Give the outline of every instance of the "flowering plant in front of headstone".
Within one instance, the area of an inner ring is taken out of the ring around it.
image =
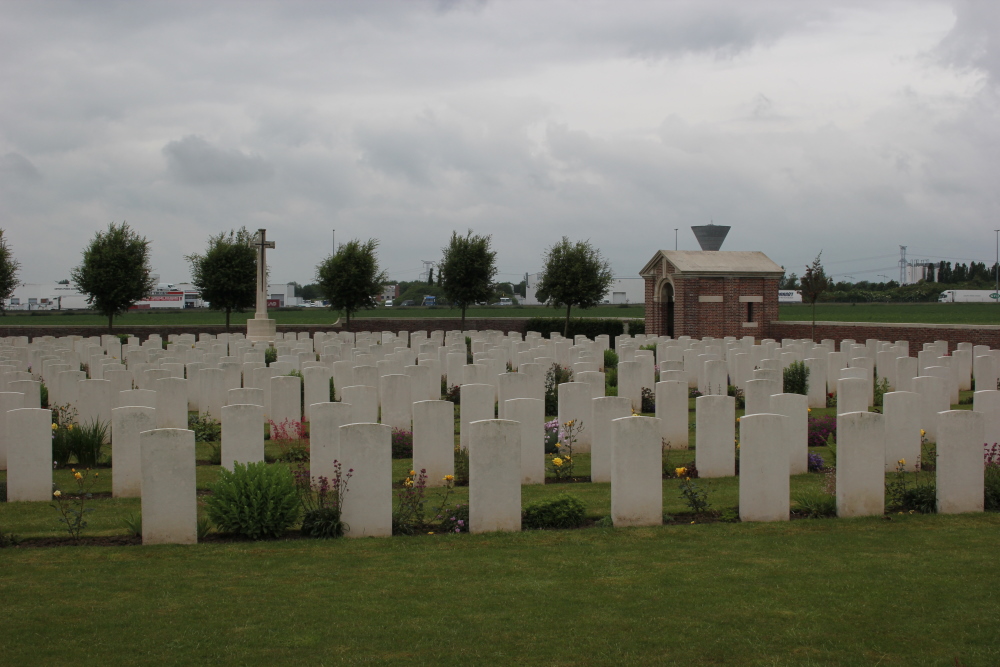
[[[278,425],[272,420],[268,420],[270,427],[270,439],[277,444],[280,451],[280,461],[290,462],[306,461],[309,457],[309,443],[306,429],[302,421],[286,419]]]
[[[454,487],[454,475],[447,475],[442,479],[444,492],[441,497],[436,510],[430,513],[435,519],[427,519],[426,505],[430,499],[427,494],[427,469],[421,469],[418,473],[411,469],[397,494],[397,501],[392,520],[392,531],[394,535],[413,535],[425,532],[431,534],[437,532],[435,522],[441,522],[447,513],[445,508]]]
[[[391,444],[391,457],[394,459],[409,459],[413,457],[413,436],[412,431],[405,429],[393,427],[392,431]]]
[[[936,484],[924,470],[918,457],[912,479],[909,478],[909,473],[905,473],[906,459],[898,459],[895,471],[889,475],[885,485],[887,500],[887,510],[894,511],[901,513],[905,511],[924,513],[936,513]]]
[[[808,446],[813,447],[827,446],[829,441],[836,438],[836,417],[831,415],[821,416],[810,416],[808,418]]]
[[[301,463],[292,472],[303,510],[303,515],[301,531],[304,536],[315,538],[334,538],[343,536],[350,528],[342,520],[343,503],[347,492],[349,479],[353,476],[353,468],[344,472],[341,463],[335,460],[333,464],[334,473],[332,478],[321,476],[312,479],[309,470]]]
[[[708,500],[708,491],[697,484],[690,473],[696,471],[689,471],[687,467],[680,467],[675,470],[676,475],[681,481],[680,488],[681,496],[687,503],[692,512],[697,515],[705,514],[709,511],[711,506]]]
[[[546,454],[556,454],[558,451],[559,435],[559,423],[558,419],[554,419],[544,424],[544,450]]]
[[[96,472],[91,475],[89,468],[81,472],[73,467],[72,471],[74,482],[77,488],[75,493],[65,493],[57,487],[53,494],[54,504],[50,506],[58,510],[61,516],[59,521],[64,524],[72,539],[79,542],[82,531],[88,526],[85,515],[94,509],[86,506],[86,502],[93,497],[92,490],[98,479],[100,473]]]
[[[570,420],[563,424],[559,432],[559,440],[556,444],[556,452],[547,455],[546,467],[558,483],[572,478],[575,464],[573,458],[575,441],[583,430],[582,424],[578,424],[576,420]]]

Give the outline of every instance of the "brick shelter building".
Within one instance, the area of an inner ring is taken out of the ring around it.
[[[751,335],[757,338],[766,337],[769,323],[778,319],[778,286],[784,270],[760,251],[679,251],[659,250],[639,273],[645,281],[645,311],[646,333],[656,335],[703,337],[740,337]]]

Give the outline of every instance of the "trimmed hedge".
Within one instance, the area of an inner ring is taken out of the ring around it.
[[[609,335],[612,348],[616,338],[624,333],[624,321],[628,322],[630,335],[645,333],[645,325],[644,320],[637,319],[627,320],[607,318],[571,318],[569,324],[568,337],[572,338],[577,335],[584,335],[593,340],[599,335]],[[545,338],[549,338],[552,331],[562,332],[566,319],[555,317],[550,318],[535,317],[526,319],[526,331],[538,331]]]

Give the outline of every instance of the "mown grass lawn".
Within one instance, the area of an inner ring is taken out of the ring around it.
[[[225,325],[224,313],[206,309],[186,309],[188,310],[133,311],[114,319],[115,329],[125,333],[130,326],[153,326],[172,325],[185,326],[208,325]],[[43,326],[107,326],[107,317],[88,311],[36,311],[31,314],[9,311],[0,324],[10,326],[34,325]],[[461,310],[454,308],[397,307],[393,308],[378,308],[356,312],[352,319],[420,319],[461,318]],[[540,306],[507,307],[487,306],[467,309],[466,318],[502,318],[563,317],[566,311]],[[333,324],[344,313],[326,308],[272,309],[268,314],[280,325],[303,324]],[[625,306],[603,306],[582,310],[573,309],[573,317],[608,318],[644,318],[643,305]],[[245,328],[246,320],[254,316],[253,312],[232,313],[231,322],[236,331]]]
[[[908,323],[947,324],[1000,324],[1000,304],[992,303],[901,303],[881,304],[871,303],[860,304],[820,303],[816,305],[816,321]],[[785,321],[812,321],[812,305],[782,304],[779,309],[779,319]]]

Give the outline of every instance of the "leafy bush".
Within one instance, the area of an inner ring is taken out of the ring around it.
[[[557,414],[558,400],[558,385],[563,383],[572,381],[573,374],[571,370],[554,363],[553,363],[546,373],[545,380],[545,414],[549,415],[553,415]]]
[[[606,349],[603,353],[603,357],[604,369],[606,373],[611,369],[617,369],[619,361],[619,357],[616,351],[612,349]]]
[[[277,349],[274,347],[267,347],[264,352],[264,359],[266,366],[270,366],[273,363],[277,361]]]
[[[641,413],[655,413],[655,395],[652,389],[644,386],[641,390]]]
[[[745,409],[745,398],[744,391],[737,386],[732,385],[728,385],[727,390],[727,395],[735,398],[735,408],[738,410]]]
[[[554,498],[529,504],[524,508],[522,516],[522,527],[526,529],[575,528],[582,525],[585,519],[585,505],[579,498],[566,494],[560,494]]]
[[[209,518],[221,531],[241,535],[254,540],[279,538],[294,524],[298,517],[300,508],[300,498],[291,474],[287,467],[276,465],[270,466],[262,462],[245,464],[234,463],[233,471],[221,468],[218,481],[209,487],[212,493],[205,499]]]
[[[605,371],[606,388],[607,387],[613,388],[617,390],[618,380],[618,370],[616,366]]]
[[[196,442],[217,442],[221,440],[221,424],[209,415],[202,417],[197,414],[189,414],[188,419],[188,428],[194,432]]]
[[[836,496],[815,489],[810,491],[804,491],[795,495],[792,499],[795,504],[793,511],[798,514],[811,518],[835,517],[837,513]]]
[[[447,475],[443,478],[445,491],[436,510],[432,510],[435,519],[428,519],[426,515],[426,505],[430,499],[427,495],[427,476],[426,469],[421,469],[418,474],[413,470],[409,470],[409,476],[405,479],[397,496],[396,508],[392,516],[392,534],[397,535],[413,535],[424,532],[436,532],[432,529],[438,528],[434,521],[444,521],[447,512],[445,508],[454,485],[455,475]],[[451,532],[446,527],[445,532]]]
[[[456,533],[469,532],[469,504],[458,503],[451,509],[446,511],[440,517],[440,528],[443,532]]]
[[[47,387],[44,382],[40,382],[40,402],[41,408],[45,409],[49,409],[49,392]]]
[[[452,385],[446,392],[444,395],[444,399],[449,401],[456,405],[460,405],[461,387],[458,385]]]
[[[280,452],[279,460],[287,462],[301,462],[309,460],[309,441],[303,421],[285,419],[280,425],[271,420],[268,421],[270,428],[270,439],[278,445]]]
[[[786,393],[792,393],[804,395],[808,394],[808,383],[809,369],[805,366],[804,362],[798,361],[793,361],[783,370],[783,391]]]
[[[830,438],[836,439],[836,417],[827,415],[829,416],[808,416],[808,446],[813,447],[817,447],[826,446]]]
[[[409,459],[413,457],[413,435],[411,431],[405,429],[393,428],[391,444],[393,459]]]
[[[986,446],[984,454],[985,472],[984,505],[986,510],[1000,511],[1000,444],[995,443],[991,446]]]
[[[644,319],[633,319],[628,321],[629,334],[632,335],[645,334],[646,332],[645,322]]]
[[[900,459],[895,472],[890,474],[885,487],[888,500],[887,509],[894,511],[914,511],[922,513],[936,513],[936,488],[934,482],[918,462],[912,481],[904,471],[906,463],[904,459]]]
[[[349,526],[342,521],[342,507],[348,489],[347,484],[353,473],[353,468],[343,473],[342,464],[338,461],[333,461],[334,474],[332,478],[325,477],[311,478],[309,471],[300,465],[293,473],[296,487],[299,492],[303,510],[301,533],[305,536],[313,538],[334,538],[341,537],[349,530]]]
[[[53,409],[52,442],[52,460],[57,467],[64,467],[74,460],[79,467],[93,467],[105,461],[103,449],[108,440],[108,423],[97,420],[84,425],[77,424],[77,412],[68,406],[58,406]]]
[[[468,448],[456,447],[454,458],[455,486],[469,486],[469,453]]]
[[[593,340],[599,335],[608,335],[610,343],[613,347],[616,336],[622,335],[624,330],[623,321],[619,319],[576,318],[570,319],[567,337],[571,339],[578,335],[584,335]],[[547,339],[552,331],[562,332],[565,322],[563,318],[555,318],[533,317],[526,320],[526,331],[536,331],[541,333]]]

